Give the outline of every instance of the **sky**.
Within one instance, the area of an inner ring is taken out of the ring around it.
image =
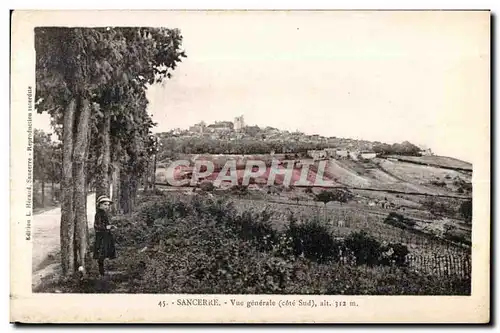
[[[469,161],[474,161],[474,146],[482,142],[478,135],[489,131],[489,14],[482,12],[283,12],[185,12],[166,16],[164,21],[151,23],[180,29],[183,36],[183,46],[187,55],[174,72],[174,76],[163,84],[151,87],[148,92],[149,111],[158,125],[154,132],[161,132],[176,128],[186,128],[202,120],[209,123],[219,120],[233,121],[236,116],[243,115],[247,124],[273,127],[312,134],[378,141],[390,143],[407,141],[431,148],[436,154],[452,156]]]

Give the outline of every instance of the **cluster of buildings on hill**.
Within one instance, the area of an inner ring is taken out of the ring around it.
[[[295,131],[281,130],[272,126],[261,127],[254,125],[247,125],[243,115],[234,118],[234,121],[214,121],[216,123],[208,124],[203,121],[193,125],[186,129],[177,128],[168,132],[160,133],[159,137],[169,137],[186,138],[195,137],[227,140],[229,141],[243,139],[255,139],[263,141],[277,141],[290,142],[292,141],[306,143],[316,143],[326,145],[332,145],[351,148],[370,149],[372,144],[370,141],[348,139],[332,137],[326,137],[316,134],[308,135],[297,130]]]
[[[234,122],[226,121],[216,121],[215,123],[208,125],[203,121],[199,123],[189,127],[188,133],[196,135],[223,133],[240,132],[246,127],[243,115],[238,117],[235,117]]]
[[[313,144],[311,148],[330,147],[336,147],[308,151],[308,155],[316,160],[331,158],[359,160],[360,159],[370,159],[377,156],[377,146],[386,145],[379,142],[331,137],[325,137],[317,134],[309,135],[296,131],[280,130],[271,126],[261,127],[254,125],[249,126],[245,122],[244,115],[234,117],[234,121],[215,121],[215,123],[207,124],[203,121],[191,126],[186,131],[178,128],[169,132],[161,133],[159,137],[196,138],[204,138],[216,140],[225,140],[229,141],[245,139],[260,140],[258,141],[269,142],[277,141],[284,142],[298,142],[308,144]],[[420,155],[433,155],[429,148],[426,150],[421,150]],[[418,148],[414,146],[416,152]]]

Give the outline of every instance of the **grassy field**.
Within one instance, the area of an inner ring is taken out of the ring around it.
[[[435,193],[427,188],[423,188],[417,184],[403,180],[380,169],[377,164],[370,161],[368,162],[360,162],[349,160],[336,160],[329,164],[329,170],[334,176],[339,178],[340,182],[344,182],[349,186],[356,187],[392,190],[404,192]]]
[[[467,162],[456,159],[450,157],[442,156],[423,156],[419,157],[415,156],[401,156],[397,155],[395,156],[387,156],[389,157],[396,158],[400,160],[405,161],[420,163],[427,163],[431,165],[440,166],[450,168],[457,168],[464,169],[472,171],[472,164]]]
[[[455,182],[470,182],[471,176],[463,172],[435,167],[415,164],[397,161],[395,162],[380,158],[376,158],[371,161],[361,162],[350,160],[331,160],[327,166],[332,178],[337,178],[340,183],[357,188],[366,188],[397,191],[411,193],[417,193],[437,195],[460,195],[457,191],[458,187]]]
[[[453,194],[457,188],[453,183],[457,180],[461,180],[470,182],[470,176],[458,171],[439,168],[437,167],[420,165],[402,162],[394,162],[386,160],[381,160],[379,164],[380,169],[391,175],[408,183],[414,184],[418,184],[421,189],[427,193],[444,194]],[[441,183],[441,186],[437,185]]]

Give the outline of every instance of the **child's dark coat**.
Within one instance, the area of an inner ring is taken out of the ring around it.
[[[116,252],[114,238],[110,230],[106,229],[106,226],[110,224],[108,215],[105,211],[101,209],[97,209],[94,222],[95,238],[93,258],[96,259],[103,259],[107,258],[112,259],[116,258]]]

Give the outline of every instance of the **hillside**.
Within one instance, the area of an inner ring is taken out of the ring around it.
[[[326,163],[323,179],[331,181],[334,185],[357,189],[368,189],[416,194],[465,197],[470,196],[471,173],[458,170],[444,169],[446,168],[413,163],[419,159],[430,160],[426,157],[414,157],[411,162],[401,161],[401,156],[399,160],[380,158],[374,158],[370,160],[358,161],[346,159],[329,159]],[[269,166],[272,159],[284,160],[284,155],[212,155],[208,154],[198,155],[186,155],[182,158],[189,161],[193,167],[196,160],[210,161],[215,164],[215,172],[206,179],[215,180],[220,170],[228,160],[236,160],[239,183],[242,179],[246,161],[257,160],[263,161]],[[299,162],[307,161],[313,163],[310,168],[307,179],[314,184],[318,167],[318,161],[314,162],[310,159],[296,159],[291,184],[293,185],[299,180],[302,167]],[[166,181],[165,173],[169,163],[168,161],[163,161],[161,167],[157,171],[157,179],[160,183]],[[269,168],[260,178],[267,180],[269,173]],[[283,177],[278,176],[276,184],[281,184]],[[465,162],[460,164],[456,159],[455,165],[467,166]],[[176,174],[180,173],[182,168],[178,168]],[[446,167],[451,165],[448,160]],[[441,161],[446,160],[441,156]],[[281,170],[285,166],[280,166]]]
[[[459,160],[455,158],[444,156],[438,156],[435,155],[431,156],[418,156],[420,157],[412,156],[387,156],[390,158],[395,158],[401,161],[427,165],[432,166],[449,169],[456,169],[464,171],[472,171],[472,164],[464,161]]]
[[[462,195],[465,193],[459,193],[459,189],[462,184],[470,183],[471,179],[471,175],[467,173],[443,168],[399,161],[390,160],[383,158],[374,158],[373,160],[364,162],[348,160],[330,160],[328,164],[328,170],[332,176],[338,178],[338,182],[350,187],[363,188],[370,188],[382,190],[391,190],[405,192],[411,192],[434,195]]]
[[[190,161],[190,166],[177,168],[174,174],[178,177],[184,174],[189,180],[196,161],[211,161],[215,166],[213,173],[196,182],[197,189],[189,188],[189,181],[184,187],[162,186],[166,181],[168,161],[162,161],[164,165],[157,170],[157,184],[162,190],[188,197],[207,196],[214,198],[224,198],[232,202],[238,210],[250,209],[268,214],[274,228],[282,231],[291,214],[301,222],[314,218],[333,228],[336,236],[341,238],[354,231],[366,231],[382,242],[395,242],[405,244],[413,255],[431,257],[438,253],[451,253],[452,257],[467,255],[471,242],[471,217],[466,210],[472,198],[471,172],[451,169],[450,161],[442,157],[433,161],[432,165],[427,165],[417,159],[410,161],[384,157],[356,160],[345,158],[316,160],[298,157],[292,160],[291,183],[285,183],[283,175],[277,175],[271,187],[267,184],[272,160],[285,161],[285,155],[237,155],[211,154],[196,155],[183,155],[185,161]],[[245,162],[249,160],[261,160],[268,168],[248,186],[234,186],[227,180],[218,185],[215,181],[229,160],[236,170],[238,185],[244,180]],[[344,202],[329,201],[327,205],[318,201],[325,188],[330,193],[349,192],[350,198]],[[206,191],[203,182],[212,182],[216,187]],[[330,181],[328,185],[315,182],[322,173],[322,180]],[[288,163],[279,163],[278,171],[283,171]],[[307,175],[301,170],[305,164],[310,164]],[[310,184],[297,184],[299,179],[306,179]],[[466,165],[455,160],[453,167]],[[447,164],[442,167],[435,165],[438,161]]]

